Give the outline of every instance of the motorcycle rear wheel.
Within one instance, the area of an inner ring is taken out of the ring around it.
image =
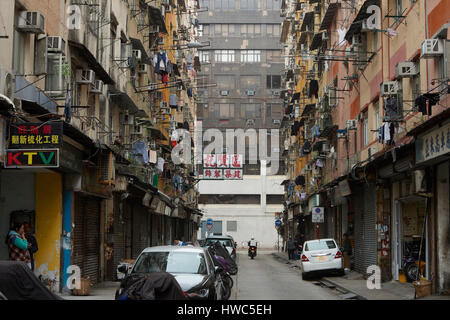
[[[405,274],[408,281],[412,282],[417,280],[418,267],[415,263],[411,263],[405,267]]]

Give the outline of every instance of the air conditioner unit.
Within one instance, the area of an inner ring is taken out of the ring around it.
[[[345,130],[338,130],[337,134],[337,138],[340,139],[347,138],[347,130],[343,129]]]
[[[281,120],[277,119],[273,119],[273,124],[281,124]]]
[[[355,119],[351,119],[353,120],[347,120],[346,122],[346,126],[348,130],[357,130],[357,120]]]
[[[47,40],[48,48],[48,52],[63,53],[65,56],[65,41],[62,37],[58,36],[49,36]]]
[[[161,109],[166,108],[166,109],[169,108],[168,103],[166,102],[160,102],[160,107]]]
[[[133,128],[131,134],[139,135],[143,134],[143,126],[139,125],[137,125],[133,126]]]
[[[159,33],[159,25],[150,25],[149,28],[149,33]]]
[[[329,143],[324,143],[322,146],[322,152],[325,153],[329,152],[330,151],[330,147]]]
[[[272,91],[272,95],[276,96],[280,96],[280,94],[281,94],[279,90],[274,90],[276,91]]]
[[[414,62],[401,62],[397,64],[396,69],[396,76],[399,77],[403,78],[404,77],[412,77],[418,74],[418,71]]]
[[[103,81],[99,80],[96,80],[92,86],[91,90],[89,91],[92,93],[96,93],[100,94],[103,93],[103,88],[104,84]]]
[[[426,58],[432,58],[443,55],[444,53],[444,48],[443,41],[440,39],[426,39],[422,44],[422,53],[421,57]]]
[[[255,95],[255,91],[251,90],[248,90],[247,93],[248,96],[254,96]]]
[[[138,67],[138,73],[141,74],[146,74],[148,70],[148,65],[146,64],[139,64]]]
[[[76,72],[76,83],[81,84],[93,84],[95,79],[95,72],[92,70],[88,70],[78,69]]]
[[[388,81],[390,82],[385,82],[381,83],[380,88],[381,96],[397,95],[400,89],[399,82],[395,81]]]
[[[322,40],[328,40],[329,38],[329,33],[327,32],[323,32],[322,35]]]
[[[228,90],[221,90],[220,93],[221,96],[228,96],[229,92]]]
[[[252,125],[256,124],[255,123],[255,120],[253,119],[247,119],[246,124],[247,126]]]
[[[137,59],[135,60],[139,60],[139,62],[142,58],[142,54],[141,50],[133,50],[133,56]]]
[[[123,125],[133,125],[134,123],[134,115],[125,114],[121,114],[119,118],[120,124]]]
[[[4,95],[10,99],[11,100],[13,100],[14,96],[14,86],[13,75],[5,70],[0,68],[0,93]]]
[[[45,19],[43,15],[39,12],[23,11],[20,14],[18,24],[18,30],[22,32],[27,32],[39,34],[44,34],[45,32],[44,28],[45,24]]]

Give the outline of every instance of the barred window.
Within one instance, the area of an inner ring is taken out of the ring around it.
[[[242,50],[241,53],[241,62],[256,63],[262,62],[261,61],[261,50]]]
[[[215,58],[214,56],[215,62],[222,62],[226,63],[235,62],[235,50],[215,50]]]
[[[200,52],[200,62],[205,63],[209,63],[210,61],[210,52],[207,50],[202,50],[198,51]]]
[[[237,230],[237,221],[227,221],[227,232],[236,232]]]

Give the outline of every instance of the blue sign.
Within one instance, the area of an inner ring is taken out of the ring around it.
[[[278,218],[276,221],[275,219],[275,224],[276,226],[280,226],[281,224],[281,222]]]
[[[211,219],[207,219],[207,225],[213,225],[213,220]]]

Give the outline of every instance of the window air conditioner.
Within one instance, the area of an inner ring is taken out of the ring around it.
[[[139,125],[135,125],[134,127],[133,125],[133,129],[131,133],[137,135],[141,135],[143,132],[143,126]]]
[[[255,91],[251,90],[248,90],[247,93],[248,96],[254,96],[255,95]]]
[[[399,77],[403,78],[404,77],[412,77],[418,74],[418,71],[414,62],[401,62],[397,64],[396,69],[396,76]]]
[[[322,152],[325,153],[329,152],[330,151],[330,147],[329,143],[324,143],[322,146]]]
[[[278,119],[273,119],[273,124],[281,124],[281,121]]]
[[[329,33],[327,32],[323,32],[322,35],[322,40],[328,40],[329,38]]]
[[[255,123],[255,120],[253,119],[247,119],[246,124],[247,126],[252,125],[256,124]]]
[[[76,72],[76,83],[81,84],[93,84],[95,79],[95,72],[92,70],[88,70],[78,69]]]
[[[272,91],[272,95],[276,96],[280,96],[280,91],[278,90],[274,90],[276,91]]]
[[[443,41],[440,39],[426,39],[422,44],[422,53],[421,58],[433,58],[437,56],[440,56],[444,54],[444,50]]]
[[[142,58],[142,54],[141,50],[133,50],[133,56],[137,59],[135,60],[139,60],[139,62]]]
[[[65,41],[62,37],[58,36],[49,36],[47,40],[48,50],[48,52],[61,53],[63,53],[65,56]]]
[[[229,92],[228,90],[221,90],[220,93],[221,96],[228,96]]]
[[[157,25],[150,25],[149,28],[149,33],[159,33],[159,26]]]
[[[138,73],[141,74],[146,74],[148,70],[148,65],[146,64],[139,64],[138,67]]]
[[[99,80],[95,80],[90,91],[92,93],[96,93],[100,94],[103,93],[103,88],[104,84],[103,81]]]
[[[40,12],[22,11],[20,14],[18,24],[18,30],[22,32],[28,32],[32,33],[41,34],[45,33],[44,27],[45,23],[45,19],[44,17]]]
[[[346,122],[346,126],[348,130],[356,130],[357,128],[357,120],[355,119],[351,119],[353,120],[347,120]]]
[[[399,82],[395,81],[388,81],[390,82],[385,82],[381,83],[380,88],[381,96],[397,95],[400,89],[399,86]]]

